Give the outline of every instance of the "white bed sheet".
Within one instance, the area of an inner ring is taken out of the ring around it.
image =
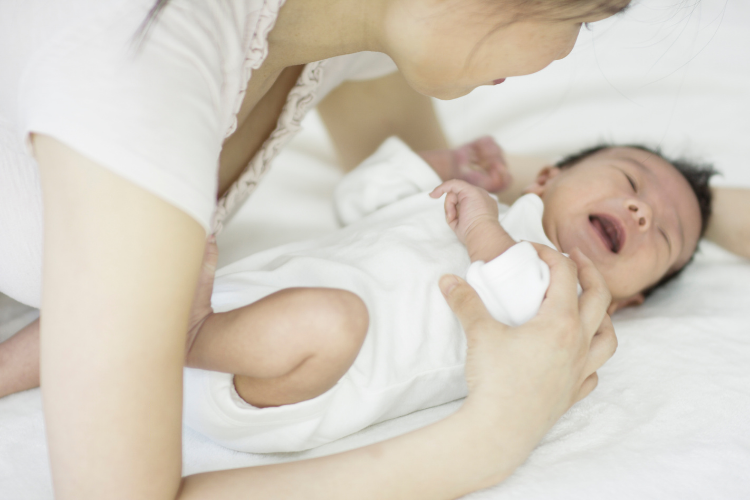
[[[616,355],[600,372],[600,385],[590,397],[573,407],[556,425],[524,465],[505,484],[467,496],[477,500],[542,499],[750,499],[750,263],[705,243],[694,264],[675,282],[655,294],[644,306],[614,316],[620,346]],[[457,143],[490,132],[512,153],[558,155],[599,140],[642,141],[662,146],[667,152],[695,154],[714,162],[726,175],[719,183],[750,186],[750,169],[746,157],[750,140],[750,6],[745,0],[644,0],[620,19],[606,21],[583,33],[572,56],[533,76],[509,80],[499,88],[481,89],[458,101],[439,103],[438,107],[451,138]],[[333,230],[337,226],[328,199],[340,174],[333,166],[331,148],[315,115],[306,120],[306,131],[283,153],[258,191],[219,238],[223,264],[263,248]],[[39,391],[35,389],[0,400],[0,499],[52,499]],[[252,455],[223,449],[188,430],[184,433],[184,473],[190,473],[306,458],[352,448],[397,435],[441,418],[458,408],[457,402],[383,423],[324,447],[298,454]],[[0,297],[0,338],[34,318],[35,312]]]

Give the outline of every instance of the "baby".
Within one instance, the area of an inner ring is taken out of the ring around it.
[[[549,283],[549,270],[529,242],[547,245],[566,253],[578,247],[601,270],[613,298],[611,310],[641,303],[654,288],[677,274],[691,259],[710,214],[709,178],[714,171],[668,160],[641,147],[603,147],[585,151],[541,171],[522,197],[510,207],[502,206],[484,190],[454,179],[443,184],[428,164],[396,139],[389,139],[371,158],[342,180],[335,194],[335,207],[345,228],[320,238],[267,250],[229,265],[217,273],[212,299],[214,311],[203,320],[188,352],[185,382],[185,424],[229,448],[253,452],[298,451],[323,444],[382,421],[466,396],[464,375],[465,337],[436,285],[443,273],[464,274],[497,320],[518,325],[535,315]]]

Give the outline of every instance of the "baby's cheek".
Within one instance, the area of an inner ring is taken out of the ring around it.
[[[640,285],[641,279],[636,270],[624,265],[616,265],[609,268],[599,269],[605,280],[608,289],[614,300],[625,298],[631,296],[646,287]]]

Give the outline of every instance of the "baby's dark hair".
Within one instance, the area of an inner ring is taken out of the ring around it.
[[[709,184],[710,179],[719,172],[711,164],[689,160],[684,158],[672,159],[665,156],[659,148],[652,148],[642,145],[635,144],[623,145],[601,144],[580,151],[567,156],[558,161],[555,166],[561,169],[570,168],[585,159],[601,151],[617,147],[622,147],[638,149],[657,156],[670,164],[686,179],[698,201],[701,217],[701,237],[705,234],[712,212],[712,194]],[[694,254],[684,266],[663,276],[657,283],[642,291],[645,297],[649,295],[678,276],[693,259]]]

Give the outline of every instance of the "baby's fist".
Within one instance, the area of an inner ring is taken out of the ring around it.
[[[472,185],[465,181],[454,179],[445,182],[430,193],[430,197],[437,198],[446,193],[445,206],[446,221],[456,234],[461,242],[466,246],[468,236],[479,227],[486,224],[499,225],[498,218],[498,202],[492,198],[486,190]]]

